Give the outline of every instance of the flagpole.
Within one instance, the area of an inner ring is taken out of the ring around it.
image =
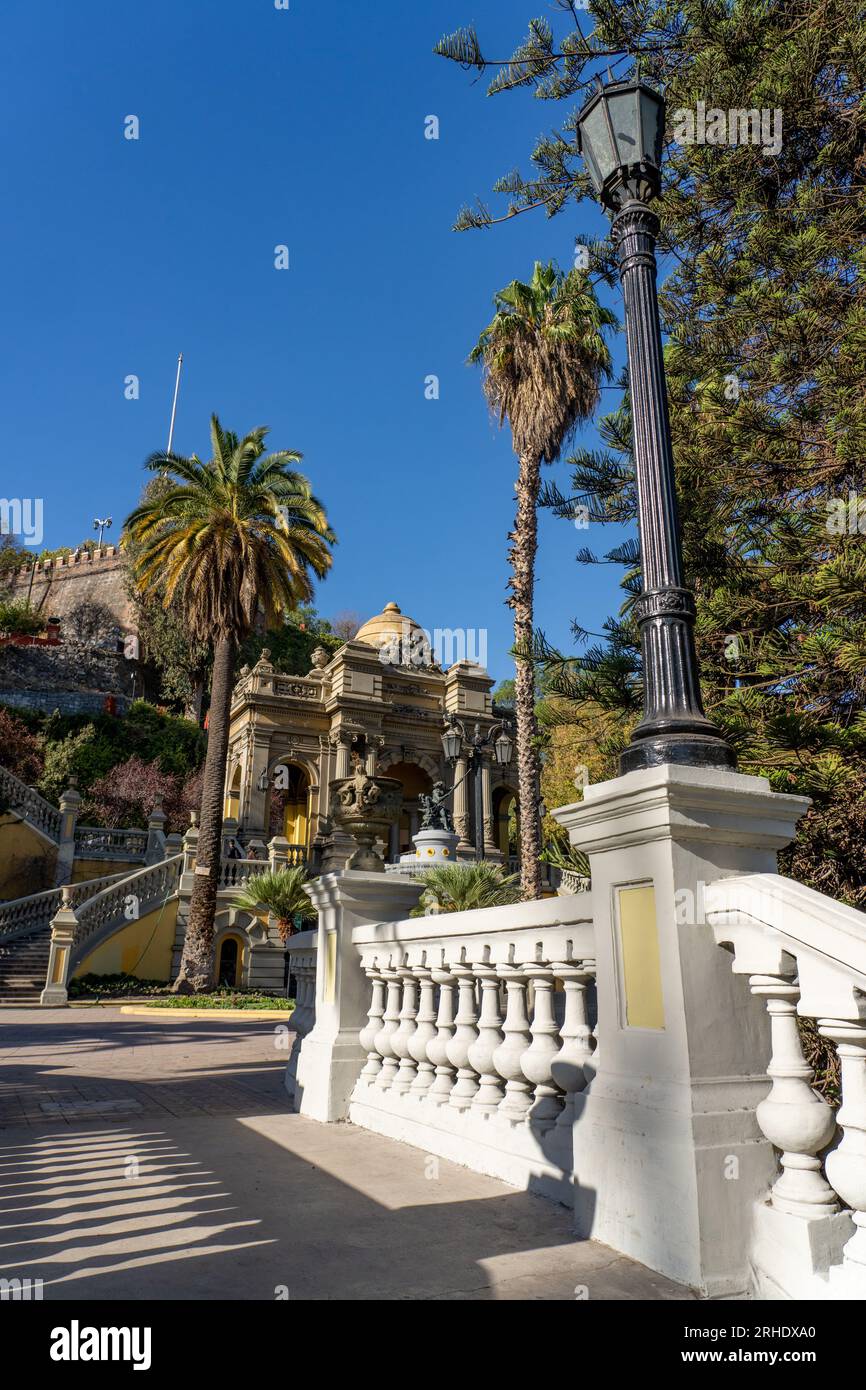
[[[166,452],[170,454],[172,449],[173,438],[180,381],[183,359],[182,351],[178,357],[176,378],[170,423],[167,448]]]

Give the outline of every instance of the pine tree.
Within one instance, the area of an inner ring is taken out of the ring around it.
[[[766,774],[775,788],[805,792],[816,799],[784,864],[799,878],[860,906],[866,905],[861,835],[833,836],[846,807],[851,826],[862,826],[866,781],[866,553],[866,403],[863,386],[866,315],[864,228],[866,33],[856,1],[709,0],[642,7],[593,0],[588,14],[563,1],[569,32],[557,39],[547,23],[533,20],[528,40],[493,78],[492,93],[523,85],[545,100],[580,99],[601,54],[620,77],[632,73],[639,53],[642,76],[665,91],[669,125],[660,213],[662,266],[673,265],[660,294],[686,573],[697,595],[697,639],[707,711],[736,746],[742,771]],[[639,585],[639,553],[634,542],[604,557],[623,566],[624,605],[600,641],[568,661],[537,643],[571,718],[602,710],[608,773],[640,709],[640,659],[631,606]],[[622,403],[601,421],[601,447],[574,455],[570,490],[547,487],[541,502],[567,518],[586,505],[592,523],[632,521],[636,513],[626,380]],[[532,176],[509,175],[499,183],[511,217],[540,204],[553,214],[588,192],[573,142],[574,111],[534,150]],[[688,143],[683,112],[697,113],[701,101],[706,111],[769,111],[769,144]],[[486,66],[477,37],[466,31],[441,42],[440,51],[480,70]],[[592,273],[611,285],[616,280],[612,248],[604,241],[591,246]],[[486,225],[495,218],[482,204],[457,225]],[[774,112],[781,113],[781,142],[772,141]],[[578,33],[595,19],[591,37]]]

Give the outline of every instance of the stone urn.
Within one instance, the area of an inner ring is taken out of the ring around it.
[[[369,776],[359,762],[352,776],[333,780],[329,783],[330,797],[330,816],[335,826],[352,837],[359,847],[347,863],[347,869],[384,873],[384,860],[373,847],[377,839],[388,840],[390,828],[399,821],[402,803],[403,786],[397,779]]]

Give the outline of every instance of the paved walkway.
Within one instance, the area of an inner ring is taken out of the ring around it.
[[[0,1278],[42,1278],[45,1299],[441,1299],[689,1299],[692,1294],[595,1243],[574,1241],[566,1209],[351,1126],[323,1126],[289,1113],[282,1083],[286,1036],[281,1024],[258,1022],[155,1020],[125,1016],[113,1009],[0,1010]]]

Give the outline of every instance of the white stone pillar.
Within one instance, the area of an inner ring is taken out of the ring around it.
[[[63,886],[61,906],[51,922],[50,946],[46,982],[40,996],[40,1006],[53,1007],[66,1005],[68,1001],[67,989],[71,955],[78,923],[75,913],[71,905],[71,887]]]
[[[866,1021],[822,1018],[818,1023],[821,1034],[835,1042],[840,1060],[842,1104],[837,1117],[843,1139],[826,1157],[826,1171],[834,1189],[851,1209],[855,1232],[844,1248],[842,1268],[831,1270],[830,1279],[848,1299],[866,1299]]]
[[[724,875],[776,871],[776,852],[789,842],[808,803],[804,798],[773,793],[766,779],[720,770],[662,765],[586,787],[583,801],[552,813],[590,858],[596,947],[600,1048],[593,1084],[574,1097],[574,1153],[581,1155],[575,1193],[577,1232],[596,1239],[662,1273],[712,1296],[741,1293],[749,1287],[748,1257],[754,1201],[764,1197],[777,1171],[772,1145],[762,1137],[754,1111],[766,1093],[765,1069],[770,1050],[766,1012],[731,968],[731,957],[717,945],[703,912],[703,887]]]
[[[471,965],[461,964],[450,967],[458,982],[458,1010],[455,1022],[455,1031],[447,1047],[447,1059],[457,1070],[457,1078],[449,1097],[449,1104],[458,1109],[466,1109],[470,1106],[478,1088],[477,1078],[469,1060],[469,1049],[477,1039],[475,988],[475,974]]]
[[[434,1064],[429,1055],[429,1045],[436,1035],[436,1010],[434,1004],[435,988],[431,970],[423,966],[414,966],[413,970],[420,989],[420,1002],[418,1010],[415,1030],[409,1042],[409,1050],[418,1067],[417,1074],[411,1086],[413,1095],[423,1096],[429,1091],[434,1079]]]
[[[324,1122],[346,1119],[351,1093],[367,1058],[358,1035],[368,1022],[369,986],[351,935],[353,928],[371,923],[403,920],[416,903],[424,885],[397,875],[345,871],[325,874],[307,884],[307,892],[318,911],[316,1021],[313,1030],[302,1042],[297,1074],[301,1113]]]
[[[439,989],[439,994],[435,1036],[428,1045],[427,1054],[435,1069],[435,1078],[429,1093],[431,1101],[435,1104],[447,1103],[454,1083],[455,1071],[449,1060],[448,1048],[454,1032],[454,997],[455,977],[446,969],[433,969],[432,979]]]
[[[506,983],[506,1015],[503,1026],[503,1041],[493,1054],[493,1063],[499,1075],[506,1079],[505,1096],[501,1109],[502,1114],[515,1121],[524,1120],[532,1102],[531,1088],[521,1069],[521,1059],[531,1043],[526,1000],[527,978],[521,967],[502,965],[497,970]]]

